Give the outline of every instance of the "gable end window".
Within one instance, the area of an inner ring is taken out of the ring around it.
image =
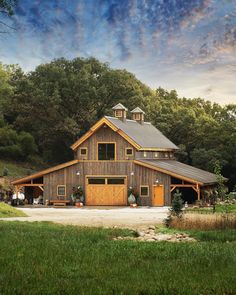
[[[148,197],[149,195],[149,186],[143,185],[141,186],[140,187],[140,195],[143,197]]]
[[[106,160],[110,161],[115,160],[115,143],[98,143],[98,160]]]
[[[57,188],[57,196],[66,196],[66,186],[64,185],[58,185]]]
[[[133,156],[133,148],[126,148],[125,152],[126,156]]]
[[[80,156],[82,156],[87,157],[87,153],[88,149],[86,148],[80,148]]]

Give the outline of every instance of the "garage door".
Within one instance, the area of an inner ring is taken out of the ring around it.
[[[103,205],[115,206],[120,205],[127,205],[127,198],[126,181],[126,177],[88,177],[86,183],[86,205],[100,206]]]

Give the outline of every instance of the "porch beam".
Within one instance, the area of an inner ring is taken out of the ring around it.
[[[171,187],[189,187],[194,188],[192,187],[196,188],[196,186],[195,185],[185,184],[172,184]]]
[[[20,184],[16,187],[38,187],[42,186],[43,188],[44,184],[32,184],[26,183],[28,184]]]
[[[44,188],[41,186],[38,187],[43,191],[44,191]]]

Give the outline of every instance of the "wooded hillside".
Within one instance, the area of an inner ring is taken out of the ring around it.
[[[181,148],[178,154],[179,160],[213,172],[215,162],[219,161],[222,166],[224,176],[229,177],[231,190],[236,181],[236,104],[223,106],[199,98],[193,99],[179,98],[175,90],[169,92],[161,88],[153,90],[136,79],[134,75],[124,70],[115,70],[93,58],[86,59],[78,58],[73,60],[58,59],[46,64],[42,64],[30,73],[24,73],[19,66],[12,65],[4,66],[0,64],[0,158],[5,159],[23,161],[42,164],[43,162],[54,164],[69,160],[73,157],[70,146],[74,141],[88,130],[90,126],[105,114],[111,114],[111,109],[116,103],[121,102],[130,109],[139,106],[146,111],[146,120],[149,120],[169,138]]]

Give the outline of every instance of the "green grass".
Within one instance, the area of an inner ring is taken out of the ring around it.
[[[133,231],[117,229],[84,228],[69,226],[63,226],[47,223],[39,223],[7,222],[0,222],[0,294],[141,294],[168,294],[172,295],[181,294],[189,295],[194,294],[236,294],[236,275],[235,271],[236,259],[235,243],[225,243],[215,240],[207,240],[201,236],[202,243],[170,243],[166,242],[156,243],[125,240],[115,241],[111,238],[120,235],[133,235]]]
[[[218,204],[220,205],[216,205],[216,213],[226,213],[224,212],[231,213],[236,213],[236,204],[228,204],[222,205]],[[186,212],[191,213],[197,213],[208,214],[212,214],[213,212],[213,211],[212,207],[208,208],[190,208],[186,210]]]
[[[5,203],[1,202],[0,203],[0,218],[15,217],[23,217],[28,216],[25,213]]]

